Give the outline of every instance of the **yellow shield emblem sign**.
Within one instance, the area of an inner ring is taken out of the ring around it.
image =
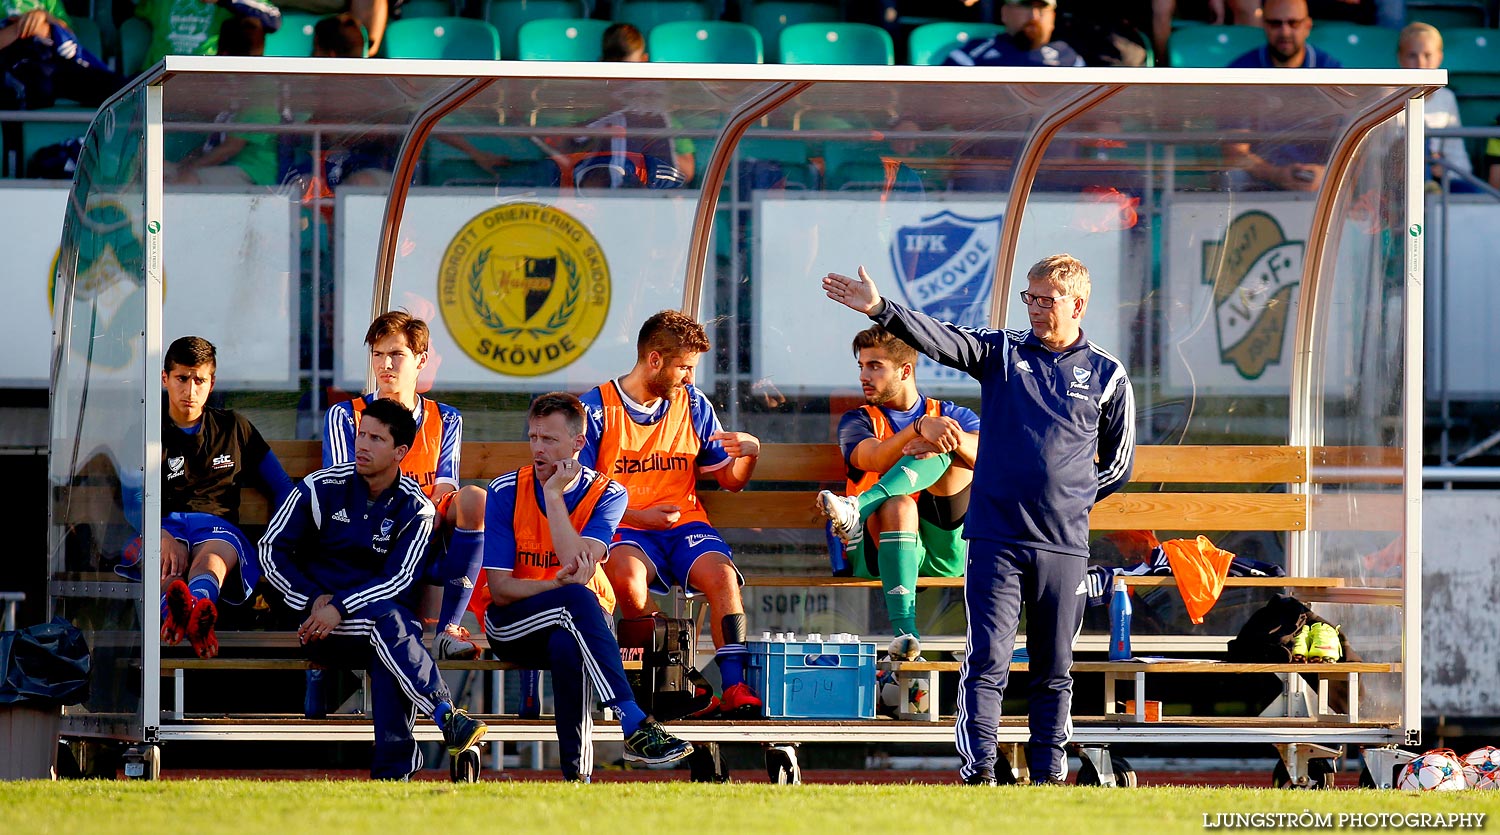
[[[1258,379],[1268,367],[1281,362],[1286,330],[1303,268],[1304,242],[1288,240],[1276,219],[1262,211],[1248,211],[1232,220],[1223,240],[1203,244],[1203,282],[1214,287],[1214,312],[1221,362],[1232,365],[1245,380]]]
[[[494,207],[472,218],[455,236],[444,253],[439,276],[439,298],[443,320],[456,343],[475,361],[501,374],[511,376],[536,376],[564,368],[581,357],[600,333],[608,311],[611,290],[608,266],[602,248],[587,228],[574,217],[555,208],[535,203],[517,203]]]

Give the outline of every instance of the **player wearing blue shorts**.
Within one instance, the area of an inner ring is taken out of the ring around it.
[[[421,570],[434,522],[434,509],[414,480],[400,470],[399,462],[415,441],[416,427],[409,411],[394,400],[380,399],[367,407],[355,440],[354,461],[317,471],[302,480],[278,508],[259,544],[259,560],[266,577],[290,609],[305,617],[297,632],[309,658],[323,665],[362,667],[367,670],[375,735],[371,778],[403,780],[423,766],[412,732],[417,709],[429,714],[442,731],[449,753],[456,756],[476,743],[488,728],[453,705],[451,695],[422,639],[423,628],[415,612]]]
[[[390,398],[411,410],[418,428],[414,443],[401,462],[401,470],[414,478],[436,508],[437,517],[423,579],[444,589],[433,647],[438,659],[473,659],[479,651],[460,622],[478,581],[483,557],[485,490],[477,486],[462,486],[458,483],[463,419],[456,408],[423,397],[417,393],[419,374],[427,363],[431,336],[426,322],[403,311],[390,311],[376,318],[366,332],[365,343],[369,346],[376,391],[330,407],[324,422],[323,467],[351,461],[361,412],[376,399]]]
[[[217,656],[218,644],[214,634],[219,602],[242,603],[250,597],[260,576],[253,548],[238,527],[241,490],[249,487],[261,490],[274,504],[292,490],[292,482],[271,449],[248,419],[232,411],[206,406],[215,383],[216,346],[201,337],[189,336],[177,339],[165,351],[162,376],[167,402],[162,429],[162,514],[161,523],[162,639],[174,645],[186,637],[200,658]],[[116,572],[135,581],[141,579],[138,536]],[[125,504],[135,526],[139,529],[140,500],[127,497]]]
[[[978,444],[979,417],[970,409],[921,395],[916,380],[917,351],[877,324],[855,335],[853,346],[866,405],[845,413],[839,424],[839,438],[849,474],[845,496],[822,490],[818,503],[845,547],[835,573],[881,579],[884,598],[895,636],[919,636],[916,620],[916,585],[918,576],[962,577],[967,552],[963,531]]]
[[[575,395],[555,391],[536,398],[528,413],[528,439],[534,464],[496,478],[489,487],[485,566],[493,602],[485,612],[485,628],[493,654],[500,659],[551,671],[562,770],[566,779],[588,782],[592,769],[592,695],[620,714],[626,761],[667,764],[690,755],[693,745],[672,736],[638,707],[623,668],[619,644],[610,629],[617,598],[601,567],[609,557],[608,546],[629,501],[624,487],[579,464],[575,457],[584,444],[585,408]]]
[[[712,526],[695,490],[699,474],[711,474],[723,488],[739,492],[751,479],[759,450],[759,440],[748,433],[723,431],[711,402],[692,384],[699,357],[711,347],[703,326],[680,312],[667,310],[649,317],[638,334],[636,363],[628,374],[590,390],[581,399],[588,411],[586,443],[579,457],[583,464],[626,486],[630,501],[605,566],[624,618],[648,617],[653,611],[649,591],[665,594],[676,584],[689,594],[704,593],[714,613],[711,626],[723,691],[704,711],[730,716],[760,715],[762,700],[744,680],[746,623],[740,589],[744,580],[733,564],[729,547]]]

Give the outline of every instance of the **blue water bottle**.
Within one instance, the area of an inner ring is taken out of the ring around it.
[[[1130,640],[1132,608],[1126,584],[1122,578],[1115,578],[1110,604],[1110,622],[1111,626],[1110,637],[1109,659],[1113,661],[1130,660],[1132,656]]]
[[[541,712],[540,679],[540,670],[520,670],[520,706],[518,714],[521,719],[534,719],[539,717]]]

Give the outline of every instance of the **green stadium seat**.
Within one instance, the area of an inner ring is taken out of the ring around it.
[[[434,18],[455,16],[453,4],[450,0],[403,0],[400,9],[401,19]]]
[[[1398,31],[1385,27],[1332,21],[1315,24],[1307,41],[1321,51],[1325,51],[1340,61],[1346,68],[1393,68],[1398,66],[1397,55]]]
[[[518,33],[518,57],[524,60],[581,61],[596,61],[600,59],[603,34],[611,24],[607,21],[587,19],[545,19],[530,21],[522,25]]]
[[[983,40],[1004,31],[1004,26],[990,23],[935,22],[919,26],[910,33],[908,41],[908,62],[913,65],[937,65],[943,63],[948,53],[972,40]]]
[[[780,53],[779,44],[780,34],[786,27],[800,23],[823,22],[839,22],[842,18],[838,5],[814,0],[773,0],[769,2],[754,2],[742,0],[742,19],[760,33],[766,55],[778,60]]]
[[[1168,49],[1170,65],[1174,67],[1224,67],[1244,53],[1266,43],[1265,31],[1260,27],[1228,25],[1187,27],[1174,31],[1169,40]]]
[[[464,59],[497,60],[501,57],[498,31],[485,21],[454,17],[396,20],[387,27],[384,43],[385,56],[391,58],[432,59]]]
[[[1486,6],[1487,0],[1406,0],[1406,22],[1424,22],[1437,28],[1444,33],[1445,40],[1450,29],[1469,28],[1481,28],[1489,25],[1489,12]]]
[[[314,28],[320,19],[319,15],[301,12],[283,12],[281,25],[277,31],[266,36],[264,55],[276,57],[308,57],[312,55]],[[122,43],[125,36],[122,28]]]
[[[663,23],[675,21],[706,21],[712,19],[714,15],[708,4],[699,0],[619,0],[614,9],[613,14],[617,21],[634,25],[644,34],[649,34],[654,27]]]
[[[120,51],[120,66],[122,73],[128,77],[136,75],[145,68],[141,66],[149,47],[152,36],[152,30],[149,22],[137,17],[129,17],[119,25]],[[267,39],[268,49],[270,44],[270,35]]]
[[[587,9],[581,0],[488,0],[484,8],[483,18],[499,29],[502,54],[508,56],[520,56],[519,33],[522,26],[531,21],[545,19],[575,19],[588,17]]]
[[[754,28],[746,24],[726,21],[673,21],[660,24],[651,30],[648,40],[648,51],[653,62],[677,62],[755,64],[764,63],[764,54],[761,36]]]
[[[1444,67],[1449,70],[1450,84],[1460,98],[1478,96],[1500,96],[1500,30],[1480,28],[1459,28],[1444,32]]]
[[[81,138],[88,130],[88,120],[75,122],[23,122],[20,127],[20,157],[18,163],[18,174],[24,173],[33,154],[39,149],[71,139]],[[40,111],[50,113],[71,113],[86,114],[91,117],[96,109],[61,103],[53,107]]]
[[[888,33],[876,26],[858,23],[799,23],[782,30],[780,41],[780,59],[782,63],[800,64],[890,65],[894,63],[894,45]]]

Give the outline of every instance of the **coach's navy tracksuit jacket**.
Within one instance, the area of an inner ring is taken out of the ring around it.
[[[888,301],[871,318],[939,363],[970,373],[981,383],[981,430],[965,536],[971,541],[966,572],[967,653],[962,667],[955,734],[965,779],[995,770],[1001,703],[1023,604],[1026,608],[1030,669],[1028,762],[1034,779],[1049,780],[1067,776],[1065,745],[1071,735],[1072,642],[1081,625],[1085,602],[1090,510],[1097,501],[1125,484],[1132,472],[1134,447],[1134,398],[1123,364],[1082,337],[1064,351],[1053,352],[1030,332],[964,328],[930,318]]]

